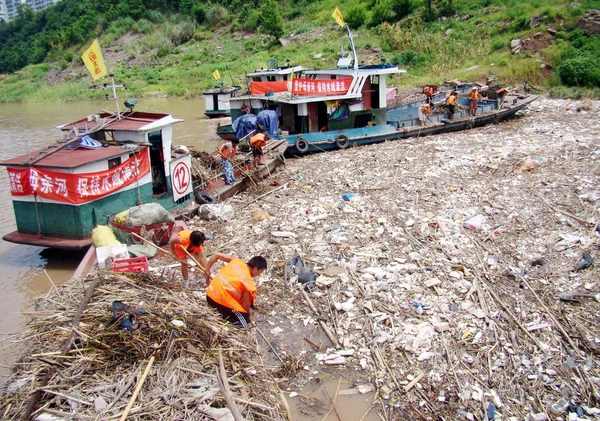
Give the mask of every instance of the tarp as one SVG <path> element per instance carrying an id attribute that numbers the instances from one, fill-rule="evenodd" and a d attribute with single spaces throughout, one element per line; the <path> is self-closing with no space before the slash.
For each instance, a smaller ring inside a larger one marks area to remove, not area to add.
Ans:
<path id="1" fill-rule="evenodd" d="M 278 113 L 274 110 L 268 110 L 268 109 L 259 112 L 257 116 L 257 124 L 260 130 L 265 130 L 271 136 L 276 136 L 278 133 L 279 117 Z"/>
<path id="2" fill-rule="evenodd" d="M 290 90 L 289 81 L 273 81 L 271 82 L 250 82 L 250 91 L 251 95 L 265 95 L 272 91 L 273 92 L 289 92 Z"/>
<path id="3" fill-rule="evenodd" d="M 108 170 L 91 173 L 74 174 L 59 172 L 33 167 L 23 169 L 7 168 L 12 196 L 25 196 L 36 194 L 44 198 L 66 203 L 79 204 L 90 202 L 115 192 L 135 182 L 150 172 L 150 162 L 148 150 L 144 150 L 140 153 L 134 155 L 123 163 Z"/>
<path id="4" fill-rule="evenodd" d="M 244 114 L 233 121 L 232 125 L 232 129 L 236 132 L 236 138 L 240 140 L 247 136 L 247 135 L 256 131 L 257 127 L 257 116 L 253 114 Z"/>

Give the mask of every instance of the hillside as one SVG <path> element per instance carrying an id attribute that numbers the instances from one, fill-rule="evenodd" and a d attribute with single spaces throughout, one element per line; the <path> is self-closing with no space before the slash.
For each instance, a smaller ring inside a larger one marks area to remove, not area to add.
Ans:
<path id="1" fill-rule="evenodd" d="M 236 1 L 223 5 L 212 5 L 183 0 L 172 2 L 133 0 L 114 1 L 91 14 L 84 1 L 62 0 L 58 5 L 36 16 L 26 15 L 9 24 L 0 25 L 0 71 L 17 67 L 19 63 L 32 63 L 0 76 L 0 101 L 54 101 L 96 98 L 100 95 L 79 57 L 95 36 L 99 39 L 109 71 L 114 72 L 117 81 L 126 84 L 129 96 L 163 96 L 196 97 L 217 83 L 211 74 L 218 69 L 225 84 L 244 84 L 244 74 L 266 66 L 268 60 L 276 60 L 278 65 L 299 64 L 317 69 L 334 66 L 341 50 L 349 51 L 350 45 L 345 29 L 337 25 L 331 15 L 337 4 L 326 1 L 315 3 L 300 1 L 277 3 L 272 0 L 257 0 L 254 7 Z M 490 77 L 505 85 L 521 85 L 526 81 L 557 96 L 599 98 L 600 94 L 600 74 L 595 61 L 600 54 L 600 17 L 592 9 L 600 7 L 597 1 L 587 0 L 577 4 L 558 0 L 522 3 L 511 0 L 424 0 L 372 0 L 366 4 L 352 0 L 339 6 L 354 35 L 360 61 L 367 63 L 389 61 L 406 68 L 408 72 L 395 78 L 392 84 L 402 90 L 424 84 L 452 80 L 484 81 Z M 134 4 L 151 6 L 155 8 L 133 8 Z M 96 82 L 108 83 L 107 77 Z"/>

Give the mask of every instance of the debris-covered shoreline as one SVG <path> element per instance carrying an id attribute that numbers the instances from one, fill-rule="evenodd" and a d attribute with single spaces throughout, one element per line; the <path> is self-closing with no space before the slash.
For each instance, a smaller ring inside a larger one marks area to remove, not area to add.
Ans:
<path id="1" fill-rule="evenodd" d="M 172 277 L 166 280 L 157 275 L 117 275 L 98 272 L 89 276 L 105 276 L 83 311 L 74 346 L 64 359 L 55 355 L 70 334 L 69 324 L 84 292 L 80 281 L 52 292 L 40 302 L 39 313 L 22 342 L 24 357 L 0 400 L 2 419 L 17 419 L 36 387 L 33 378 L 51 366 L 55 373 L 45 390 L 39 412 L 77 413 L 80 419 L 109 419 L 121 416 L 151 355 L 157 355 L 129 419 L 199 419 L 198 409 L 229 407 L 215 377 L 221 348 L 223 367 L 244 419 L 288 419 L 284 398 L 327 370 L 354 374 L 356 393 L 374 392 L 378 399 L 372 410 L 385 420 L 423 419 L 428 420 L 490 419 L 519 420 L 600 419 L 599 365 L 600 283 L 593 260 L 598 253 L 600 126 L 600 103 L 541 98 L 515 119 L 479 129 L 323 153 L 292 161 L 250 191 L 227 201 L 234 216 L 207 221 L 196 217 L 187 224 L 215 237 L 205 245 L 208 253 L 218 251 L 246 258 L 261 253 L 271 265 L 258 282 L 256 321 L 285 362 L 281 365 L 254 331 L 238 331 L 222 325 L 205 304 L 201 282 L 184 284 Z M 130 333 L 110 324 L 110 302 L 121 300 L 157 314 L 139 316 L 140 328 Z M 303 292 L 293 276 L 285 276 L 285 263 L 297 255 L 318 276 L 314 286 Z M 149 261 L 152 267 L 168 261 L 162 257 Z M 320 420 L 332 405 L 326 400 L 324 412 L 315 416 Z M 177 319 L 185 326 L 171 325 Z"/>

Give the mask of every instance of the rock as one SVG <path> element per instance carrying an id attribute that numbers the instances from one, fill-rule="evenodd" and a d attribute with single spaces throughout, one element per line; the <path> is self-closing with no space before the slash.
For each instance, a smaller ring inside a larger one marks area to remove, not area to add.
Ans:
<path id="1" fill-rule="evenodd" d="M 594 35 L 600 33 L 600 11 L 592 9 L 585 12 L 581 17 L 577 24 L 578 28 L 588 35 Z"/>

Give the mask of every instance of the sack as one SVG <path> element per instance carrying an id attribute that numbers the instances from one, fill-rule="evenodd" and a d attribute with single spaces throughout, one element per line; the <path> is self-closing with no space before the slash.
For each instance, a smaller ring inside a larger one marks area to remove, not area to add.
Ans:
<path id="1" fill-rule="evenodd" d="M 315 282 L 317 278 L 317 274 L 310 268 L 305 266 L 302 260 L 299 256 L 296 256 L 286 262 L 284 269 L 285 278 L 289 280 L 292 276 L 297 276 L 300 283 L 310 288 L 314 287 Z"/>
<path id="2" fill-rule="evenodd" d="M 145 225 L 152 225 L 162 223 L 167 223 L 175 221 L 174 217 L 158 203 L 150 203 L 134 207 L 128 209 L 128 212 L 125 225 L 129 227 L 135 227 Z"/>

